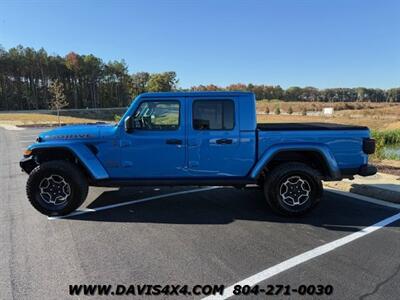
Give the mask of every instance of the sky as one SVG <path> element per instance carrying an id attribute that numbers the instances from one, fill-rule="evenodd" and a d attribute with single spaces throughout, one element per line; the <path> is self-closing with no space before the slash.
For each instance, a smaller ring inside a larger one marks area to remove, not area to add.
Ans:
<path id="1" fill-rule="evenodd" d="M 187 88 L 195 85 L 212 83 L 223 86 L 233 83 L 246 83 L 291 86 L 313 86 L 318 88 L 339 87 L 356 87 L 387 88 L 400 87 L 400 0 L 373 1 L 369 0 L 275 0 L 205 0 L 193 1 L 152 0 L 142 1 L 70 0 L 66 1 L 48 0 L 12 1 L 0 0 L 0 45 L 6 49 L 19 45 L 46 49 L 49 54 L 65 55 L 71 51 L 81 54 L 94 54 L 105 61 L 125 59 L 131 73 L 142 71 L 152 72 L 177 71 L 180 87 Z"/>

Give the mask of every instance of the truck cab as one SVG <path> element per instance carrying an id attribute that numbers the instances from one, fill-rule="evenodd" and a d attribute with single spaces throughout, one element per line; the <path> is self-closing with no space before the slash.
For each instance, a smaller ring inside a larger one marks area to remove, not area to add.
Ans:
<path id="1" fill-rule="evenodd" d="M 256 126 L 254 101 L 245 93 L 199 93 L 185 94 L 172 93 L 168 94 L 146 94 L 136 100 L 134 105 L 130 108 L 120 122 L 119 127 L 125 129 L 120 132 L 120 140 L 124 145 L 120 150 L 122 166 L 130 172 L 122 171 L 118 169 L 111 171 L 115 177 L 134 177 L 139 179 L 172 178 L 203 179 L 222 178 L 244 178 L 255 161 L 255 138 L 254 131 Z M 241 102 L 246 109 L 241 111 Z M 251 136 L 246 133 L 252 131 Z"/>
<path id="2" fill-rule="evenodd" d="M 374 174 L 377 169 L 368 164 L 368 155 L 373 153 L 375 144 L 367 127 L 332 124 L 256 124 L 256 103 L 254 94 L 247 92 L 180 92 L 176 93 L 147 93 L 137 96 L 118 124 L 64 126 L 40 134 L 36 143 L 29 146 L 21 163 L 22 169 L 29 174 L 27 185 L 28 198 L 34 207 L 46 215 L 64 215 L 78 208 L 86 198 L 88 186 L 179 185 L 217 185 L 243 187 L 249 184 L 257 184 L 263 188 L 266 199 L 274 211 L 289 216 L 301 215 L 312 209 L 322 196 L 322 180 L 338 180 L 358 174 L 366 176 Z"/>

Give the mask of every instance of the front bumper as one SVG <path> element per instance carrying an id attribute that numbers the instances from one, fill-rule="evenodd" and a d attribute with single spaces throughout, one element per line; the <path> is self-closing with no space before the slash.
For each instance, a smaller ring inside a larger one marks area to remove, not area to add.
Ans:
<path id="1" fill-rule="evenodd" d="M 365 176 L 369 176 L 373 175 L 377 173 L 377 168 L 374 166 L 369 164 L 367 165 L 363 165 L 359 170 L 358 175 Z"/>
<path id="2" fill-rule="evenodd" d="M 38 165 L 34 158 L 31 156 L 29 157 L 25 157 L 21 160 L 19 164 L 23 171 L 24 171 L 28 174 Z"/>

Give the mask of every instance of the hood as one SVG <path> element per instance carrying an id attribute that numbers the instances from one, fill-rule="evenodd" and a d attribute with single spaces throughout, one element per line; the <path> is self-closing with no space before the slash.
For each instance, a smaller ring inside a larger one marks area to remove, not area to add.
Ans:
<path id="1" fill-rule="evenodd" d="M 104 125 L 93 124 L 91 125 L 80 125 L 62 126 L 39 134 L 39 142 L 45 141 L 56 140 L 75 140 L 94 139 L 99 138 L 103 136 L 107 136 L 113 133 L 115 129 L 115 125 L 108 125 L 110 124 Z"/>

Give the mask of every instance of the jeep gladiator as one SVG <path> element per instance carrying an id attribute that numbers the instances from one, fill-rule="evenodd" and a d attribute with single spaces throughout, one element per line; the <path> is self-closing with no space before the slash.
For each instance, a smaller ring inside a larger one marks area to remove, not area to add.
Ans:
<path id="1" fill-rule="evenodd" d="M 117 125 L 97 124 L 60 127 L 40 134 L 35 143 L 28 147 L 19 165 L 29 176 L 26 188 L 28 199 L 38 211 L 49 216 L 69 214 L 83 204 L 88 192 L 88 186 L 95 186 L 188 185 L 192 186 L 209 185 L 244 187 L 251 184 L 260 186 L 272 211 L 288 216 L 299 216 L 313 209 L 323 196 L 322 180 L 329 181 L 351 178 L 356 174 L 367 176 L 376 174 L 376 168 L 368 163 L 368 155 L 375 152 L 375 144 L 367 127 L 317 123 L 256 124 L 256 103 L 254 94 L 246 92 L 171 92 L 167 93 L 147 93 L 137 96 Z"/>

